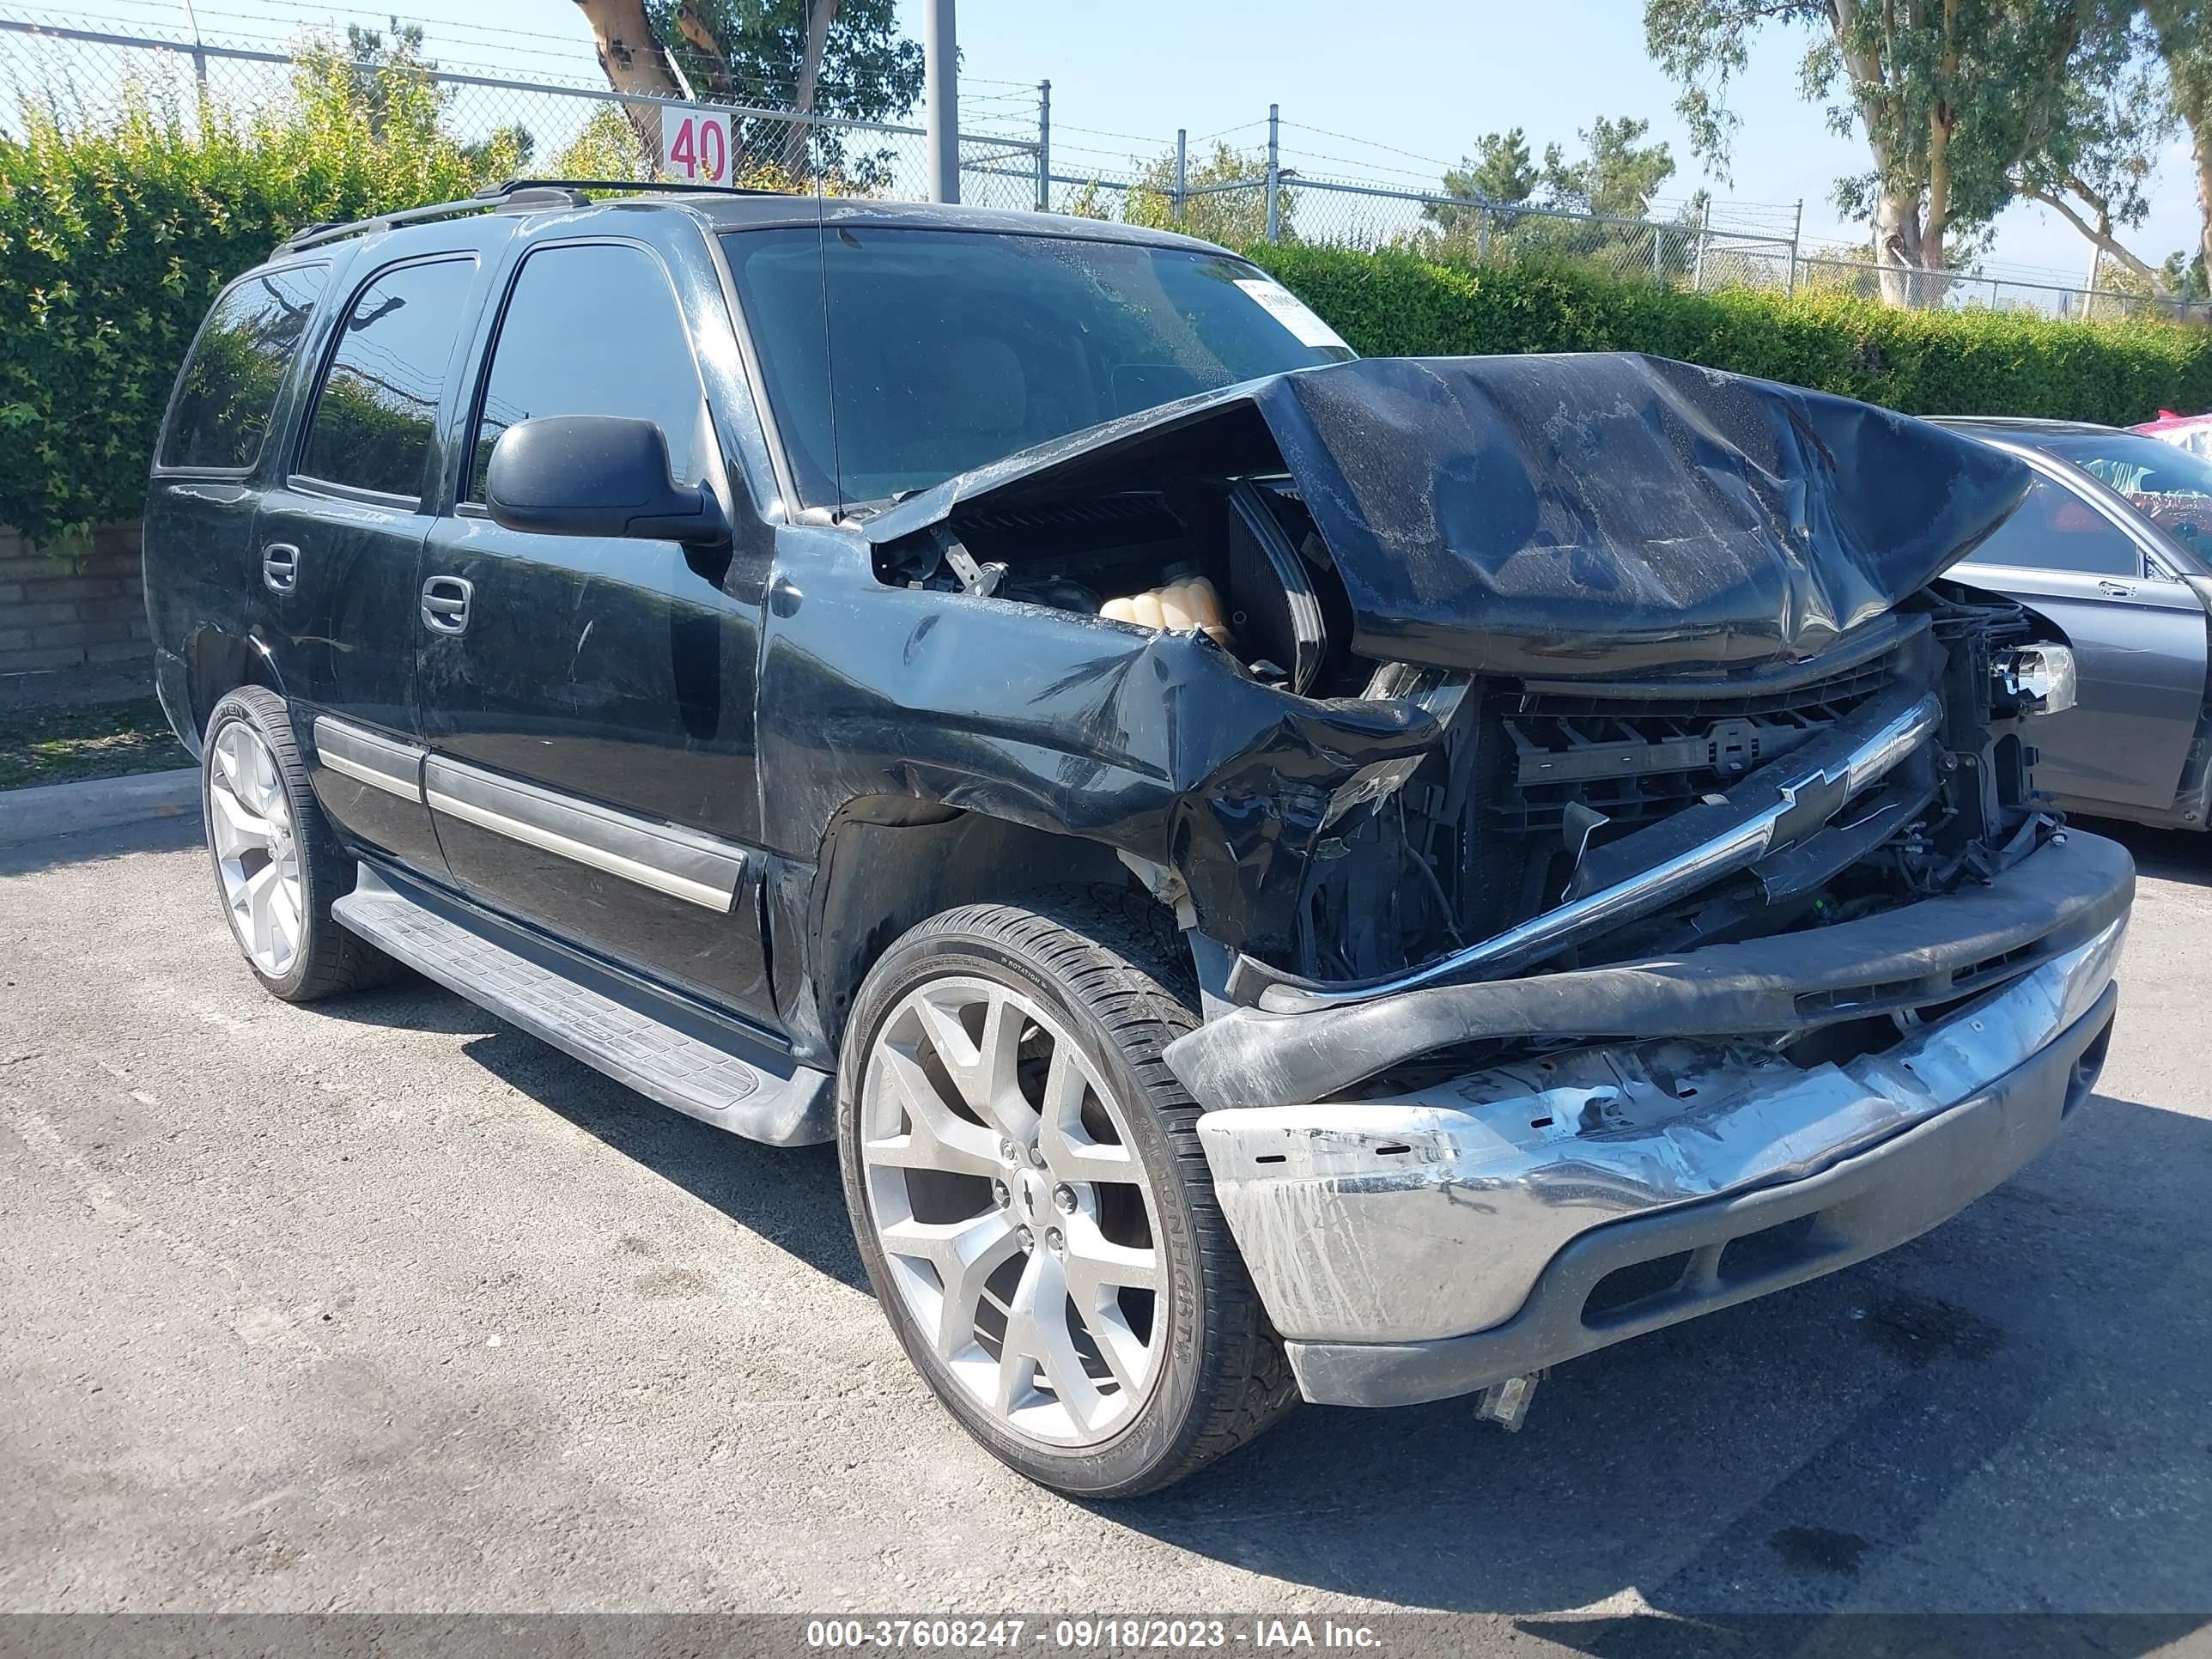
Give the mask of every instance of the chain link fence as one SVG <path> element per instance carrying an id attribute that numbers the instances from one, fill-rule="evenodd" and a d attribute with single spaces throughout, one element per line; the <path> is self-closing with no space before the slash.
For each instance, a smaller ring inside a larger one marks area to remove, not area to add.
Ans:
<path id="1" fill-rule="evenodd" d="M 1051 126 L 1048 82 L 963 98 L 960 196 L 972 205 L 1048 210 L 1170 228 L 1230 245 L 1287 240 L 1364 250 L 1399 249 L 1456 264 L 1487 264 L 1541 258 L 1704 290 L 1728 286 L 1848 292 L 1872 300 L 2027 311 L 2069 319 L 2212 322 L 2212 301 L 2185 301 L 1992 275 L 1912 273 L 1909 295 L 1868 259 L 1804 251 L 1801 207 L 1692 200 L 1629 218 L 1443 193 L 1415 183 L 1442 177 L 1436 164 L 1375 143 L 1268 118 L 1191 143 Z M 429 92 L 438 129 L 479 164 L 486 179 L 511 175 L 629 179 L 654 175 L 663 111 L 713 106 L 730 114 L 735 184 L 921 200 L 927 193 L 927 131 L 919 125 L 808 115 L 705 95 L 692 100 L 621 95 L 586 75 L 480 73 L 423 60 L 406 67 Z M 371 79 L 391 71 L 390 60 L 354 63 L 331 39 L 305 33 L 280 50 L 149 32 L 126 34 L 83 27 L 62 15 L 0 9 L 0 138 L 21 137 L 26 121 L 41 115 L 67 126 L 105 124 L 136 106 L 188 129 L 213 114 L 237 123 L 279 113 L 297 96 L 303 64 Z M 1421 172 L 1395 163 L 1364 164 L 1407 182 L 1354 178 L 1315 140 L 1337 139 L 1425 165 Z M 1098 148 L 1100 137 L 1126 140 L 1141 149 Z"/>
<path id="2" fill-rule="evenodd" d="M 919 199 L 927 193 L 927 131 L 920 126 L 795 113 L 702 96 L 692 100 L 618 94 L 607 88 L 346 58 L 342 47 L 312 39 L 286 52 L 151 35 L 123 35 L 0 15 L 0 137 L 21 139 L 27 121 L 44 118 L 66 128 L 106 125 L 135 108 L 191 132 L 210 118 L 244 125 L 279 117 L 299 101 L 302 70 L 357 77 L 376 112 L 395 75 L 421 85 L 434 106 L 436 126 L 492 179 L 508 175 L 644 180 L 657 173 L 663 111 L 714 108 L 731 117 L 731 182 L 740 185 Z M 982 206 L 1034 209 L 1041 200 L 1037 138 L 985 131 L 961 136 L 962 199 Z"/>

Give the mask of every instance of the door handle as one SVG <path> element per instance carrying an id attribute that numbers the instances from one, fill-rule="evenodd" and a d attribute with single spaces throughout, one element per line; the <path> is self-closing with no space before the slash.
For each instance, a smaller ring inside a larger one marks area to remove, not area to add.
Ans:
<path id="1" fill-rule="evenodd" d="M 2095 584 L 2101 592 L 2112 597 L 2124 598 L 2132 596 L 2133 588 L 2129 585 L 2107 579 L 2101 579 Z"/>
<path id="2" fill-rule="evenodd" d="M 424 624 L 432 630 L 445 635 L 458 635 L 465 631 L 468 624 L 473 584 L 465 579 L 449 576 L 435 576 L 426 580 L 422 590 L 421 613 Z"/>
<path id="3" fill-rule="evenodd" d="M 264 584 L 270 591 L 282 594 L 294 591 L 297 582 L 300 550 L 295 544 L 272 543 L 264 547 L 262 556 L 262 573 Z"/>

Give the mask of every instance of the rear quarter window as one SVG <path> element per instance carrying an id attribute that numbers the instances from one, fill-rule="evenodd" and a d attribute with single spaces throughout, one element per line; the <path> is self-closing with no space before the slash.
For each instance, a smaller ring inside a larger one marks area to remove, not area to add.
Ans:
<path id="1" fill-rule="evenodd" d="M 182 373 L 157 456 L 162 467 L 228 471 L 249 470 L 259 458 L 279 391 L 327 279 L 328 267 L 315 265 L 253 273 L 228 289 L 211 310 Z"/>
<path id="2" fill-rule="evenodd" d="M 299 471 L 311 479 L 398 497 L 420 497 L 449 364 L 477 266 L 472 256 L 436 258 L 386 268 L 358 289 L 331 356 L 314 404 Z"/>

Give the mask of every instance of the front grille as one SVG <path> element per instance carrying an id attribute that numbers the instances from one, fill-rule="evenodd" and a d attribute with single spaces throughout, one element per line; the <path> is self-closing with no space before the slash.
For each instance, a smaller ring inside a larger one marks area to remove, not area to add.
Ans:
<path id="1" fill-rule="evenodd" d="M 1509 834 L 1559 830 L 1571 805 L 1598 813 L 1617 830 L 1655 819 L 1734 783 L 1758 767 L 1796 748 L 1865 702 L 1899 672 L 1893 653 L 1807 684 L 1729 697 L 1720 694 L 1656 706 L 1649 700 L 1609 700 L 1597 695 L 1522 695 L 1510 699 L 1496 717 L 1511 754 L 1504 787 L 1491 805 L 1492 827 Z"/>

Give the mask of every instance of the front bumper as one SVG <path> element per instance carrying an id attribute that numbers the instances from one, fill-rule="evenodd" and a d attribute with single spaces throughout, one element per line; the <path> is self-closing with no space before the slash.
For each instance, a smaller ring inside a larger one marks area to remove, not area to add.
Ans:
<path id="1" fill-rule="evenodd" d="M 1978 891 L 1796 938 L 1810 981 L 1781 1000 L 1791 1023 L 1734 1026 L 1763 1034 L 1916 1005 L 1893 1046 L 1842 1062 L 1804 1065 L 1712 1024 L 1730 995 L 1742 1002 L 1741 946 L 1615 973 L 1647 976 L 1649 995 L 1610 1000 L 1609 1024 L 1586 1030 L 1589 1044 L 1387 1098 L 1211 1109 L 1198 1125 L 1224 1209 L 1308 1399 L 1334 1404 L 1396 1405 L 1462 1394 L 1861 1261 L 1932 1227 L 2008 1177 L 2043 1148 L 2095 1080 L 2112 1020 L 2133 872 L 2124 850 L 2078 831 Z M 1911 925 L 1934 930 L 1917 951 L 1861 957 L 1859 983 L 1889 990 L 1838 1007 L 1826 981 L 1851 929 L 1901 947 Z M 1950 930 L 1963 914 L 2007 912 L 2008 944 L 1984 957 L 1971 926 L 1963 958 Z M 1608 1039 L 1602 1033 L 1676 1031 L 1686 1006 L 1705 1010 L 1688 1035 Z M 1907 981 L 1949 991 L 1899 1005 Z"/>

